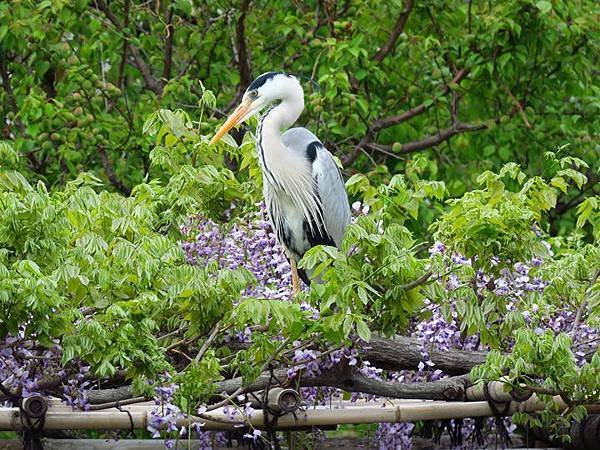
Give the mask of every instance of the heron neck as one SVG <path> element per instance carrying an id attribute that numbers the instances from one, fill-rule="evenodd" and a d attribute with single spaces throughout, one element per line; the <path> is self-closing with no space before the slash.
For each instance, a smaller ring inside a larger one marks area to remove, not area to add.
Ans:
<path id="1" fill-rule="evenodd" d="M 272 148 L 277 144 L 281 144 L 281 137 L 282 131 L 286 129 L 297 121 L 304 108 L 304 104 L 303 93 L 298 94 L 294 92 L 282 99 L 280 103 L 272 107 L 263 114 L 260 123 L 259 131 L 264 144 Z"/>

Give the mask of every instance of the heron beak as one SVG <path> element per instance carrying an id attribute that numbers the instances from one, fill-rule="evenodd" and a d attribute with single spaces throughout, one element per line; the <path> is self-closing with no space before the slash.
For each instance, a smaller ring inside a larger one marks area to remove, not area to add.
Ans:
<path id="1" fill-rule="evenodd" d="M 243 121 L 248 115 L 251 111 L 252 107 L 252 101 L 245 100 L 240 104 L 228 118 L 226 121 L 219 129 L 210 141 L 209 145 L 212 145 L 219 141 L 229 130 Z"/>

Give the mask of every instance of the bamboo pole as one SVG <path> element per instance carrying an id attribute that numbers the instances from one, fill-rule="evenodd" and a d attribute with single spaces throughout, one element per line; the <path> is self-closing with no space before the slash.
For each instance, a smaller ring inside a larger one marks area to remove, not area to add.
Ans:
<path id="1" fill-rule="evenodd" d="M 272 411 L 288 413 L 295 411 L 301 406 L 301 398 L 299 393 L 295 389 L 277 387 L 270 389 L 267 395 L 267 403 L 270 410 Z M 258 409 L 262 408 L 262 403 L 254 398 L 251 402 L 251 406 Z M 262 398 L 265 392 L 258 392 L 257 397 Z"/>
<path id="2" fill-rule="evenodd" d="M 55 410 L 49 409 L 45 416 L 43 430 L 93 429 L 130 429 L 132 420 L 134 429 L 144 429 L 147 425 L 147 411 L 143 410 L 138 411 L 122 412 L 118 410 L 108 410 L 93 412 L 72 411 L 64 410 Z M 19 430 L 22 428 L 20 415 L 18 408 L 0 408 L 0 430 L 6 431 L 11 430 Z"/>
<path id="3" fill-rule="evenodd" d="M 310 409 L 280 416 L 277 421 L 275 429 L 293 429 L 344 424 L 412 422 L 419 420 L 435 420 L 474 417 L 490 417 L 494 414 L 487 401 L 457 402 L 431 401 L 417 401 L 385 406 L 369 406 L 331 409 L 327 408 Z M 133 427 L 137 429 L 146 429 L 148 422 L 148 416 L 154 407 L 149 405 L 137 405 L 123 406 L 121 411 L 115 408 L 91 412 L 71 411 L 52 404 L 45 416 L 44 430 L 82 429 L 130 429 L 133 421 Z M 216 410 L 203 417 L 213 417 L 214 421 L 196 417 L 186 417 L 178 420 L 178 424 L 187 426 L 196 422 L 203 423 L 204 430 L 225 430 L 234 429 L 240 418 L 236 417 L 232 422 L 222 410 Z M 0 430 L 17 430 L 22 428 L 18 408 L 0 408 Z M 509 415 L 517 411 L 532 412 L 544 409 L 546 404 L 533 396 L 525 402 L 510 402 L 505 414 Z M 249 418 L 249 424 L 257 428 L 265 428 L 264 415 L 258 413 Z M 558 406 L 563 409 L 567 407 L 561 399 L 557 398 Z M 505 409 L 503 405 L 498 405 L 501 412 Z"/>
<path id="4" fill-rule="evenodd" d="M 506 384 L 500 381 L 492 381 L 487 383 L 489 396 L 494 401 L 500 403 L 506 403 L 515 400 L 511 394 L 505 390 L 507 386 Z M 465 391 L 466 399 L 469 401 L 479 401 L 486 400 L 485 390 L 485 386 L 484 382 L 469 386 Z"/>

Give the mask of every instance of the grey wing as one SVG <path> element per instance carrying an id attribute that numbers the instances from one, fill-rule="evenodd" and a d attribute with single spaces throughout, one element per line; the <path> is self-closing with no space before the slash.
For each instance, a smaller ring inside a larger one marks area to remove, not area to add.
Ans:
<path id="1" fill-rule="evenodd" d="M 346 228 L 350 222 L 351 216 L 349 203 L 342 175 L 330 152 L 322 145 L 317 150 L 317 155 L 313 165 L 313 175 L 317 181 L 318 190 L 324 210 L 324 217 L 326 224 L 327 231 L 339 248 Z"/>
<path id="2" fill-rule="evenodd" d="M 312 165 L 312 173 L 317 185 L 317 189 L 323 208 L 323 215 L 327 232 L 339 248 L 344 232 L 351 219 L 350 208 L 343 178 L 341 173 L 331 154 L 312 132 L 304 128 L 292 128 L 282 135 L 282 140 L 285 146 L 293 151 L 302 152 Z"/>

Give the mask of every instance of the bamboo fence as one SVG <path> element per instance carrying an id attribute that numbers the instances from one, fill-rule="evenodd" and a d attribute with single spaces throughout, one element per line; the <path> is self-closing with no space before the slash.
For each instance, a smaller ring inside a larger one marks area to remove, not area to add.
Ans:
<path id="1" fill-rule="evenodd" d="M 291 389 L 273 388 L 263 396 L 268 405 L 269 413 L 259 410 L 250 417 L 244 417 L 239 413 L 232 416 L 222 408 L 196 416 L 181 416 L 177 421 L 178 426 L 184 426 L 189 429 L 192 424 L 201 424 L 203 430 L 210 431 L 244 430 L 249 428 L 279 430 L 308 430 L 314 428 L 330 429 L 343 424 L 393 423 L 485 417 L 507 416 L 517 412 L 532 413 L 543 410 L 548 406 L 536 394 L 516 396 L 505 390 L 506 385 L 501 382 L 489 382 L 487 386 L 475 385 L 467 387 L 465 391 L 466 401 L 421 400 L 415 399 L 387 399 L 381 402 L 368 402 L 364 400 L 353 402 L 340 400 L 332 401 L 330 405 L 302 409 L 298 392 Z M 46 398 L 40 396 L 22 401 L 21 408 L 0 407 L 0 431 L 17 431 L 30 428 L 33 418 L 37 430 L 43 432 L 55 430 L 121 430 L 146 429 L 151 422 L 151 413 L 161 410 L 155 404 L 142 398 L 130 399 L 131 404 L 114 407 L 114 403 L 93 406 L 105 408 L 86 412 L 72 409 L 57 398 Z M 580 423 L 573 423 L 569 430 L 564 430 L 571 436 L 573 449 L 592 450 L 600 449 L 600 405 L 586 405 L 590 415 Z M 557 395 L 553 400 L 558 410 L 566 410 L 568 405 Z M 552 437 L 544 430 L 531 430 L 542 439 L 552 442 Z M 278 416 L 275 421 L 272 411 Z"/>
<path id="2" fill-rule="evenodd" d="M 488 402 L 476 399 L 481 393 L 475 388 L 470 394 L 474 401 L 456 402 L 421 400 L 391 400 L 379 403 L 365 402 L 354 403 L 346 401 L 334 404 L 330 407 L 318 407 L 298 410 L 281 415 L 273 428 L 281 430 L 298 429 L 345 424 L 412 422 L 422 420 L 436 420 L 475 417 L 494 417 L 494 411 Z M 43 425 L 43 430 L 124 429 L 144 429 L 148 426 L 150 413 L 157 408 L 153 402 L 146 402 L 107 409 L 98 411 L 77 411 L 63 404 L 57 399 L 50 399 Z M 205 430 L 232 430 L 240 427 L 239 423 L 242 419 L 239 414 L 233 418 L 220 408 L 202 416 L 187 416 L 178 420 L 178 425 L 189 427 L 192 423 L 202 423 Z M 506 401 L 497 405 L 497 409 L 507 416 L 517 411 L 526 412 L 535 412 L 545 408 L 545 404 L 534 395 L 522 402 L 513 401 L 500 389 L 490 388 L 490 396 Z M 6 408 L 0 408 L 0 430 L 18 430 L 22 428 L 22 418 L 19 408 Z M 244 425 L 260 429 L 266 427 L 264 414 L 258 411 L 251 417 L 247 417 Z M 567 408 L 560 398 L 554 398 L 560 409 Z"/>

